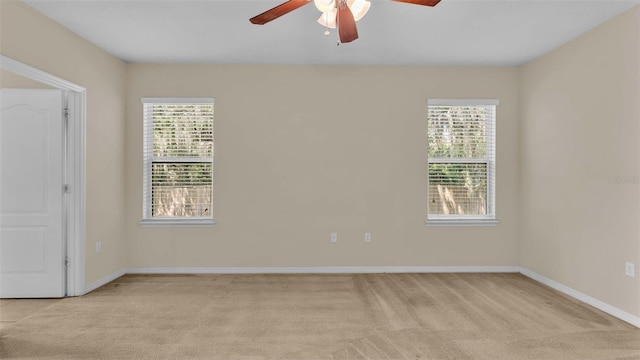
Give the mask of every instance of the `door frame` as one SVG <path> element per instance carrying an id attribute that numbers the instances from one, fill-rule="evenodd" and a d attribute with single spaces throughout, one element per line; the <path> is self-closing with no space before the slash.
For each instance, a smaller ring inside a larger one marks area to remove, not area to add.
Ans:
<path id="1" fill-rule="evenodd" d="M 66 274 L 66 296 L 80 296 L 85 294 L 85 258 L 86 218 L 86 178 L 85 174 L 86 144 L 86 88 L 0 54 L 0 68 L 19 75 L 67 92 L 69 115 L 67 130 L 67 149 L 64 169 L 65 183 L 70 186 L 70 192 L 67 196 L 65 210 L 63 214 L 63 228 L 66 228 L 66 237 L 65 241 L 67 263 Z"/>

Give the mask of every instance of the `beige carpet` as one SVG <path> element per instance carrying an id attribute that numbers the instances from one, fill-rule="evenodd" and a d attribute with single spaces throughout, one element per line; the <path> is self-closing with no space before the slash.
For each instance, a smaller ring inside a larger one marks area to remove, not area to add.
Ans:
<path id="1" fill-rule="evenodd" d="M 634 327 L 517 274 L 394 274 L 346 275 L 175 275 L 167 276 L 127 275 L 83 297 L 64 299 L 0 331 L 0 358 L 5 359 L 438 359 L 486 359 L 490 360 L 549 359 L 640 359 L 640 330 Z"/>

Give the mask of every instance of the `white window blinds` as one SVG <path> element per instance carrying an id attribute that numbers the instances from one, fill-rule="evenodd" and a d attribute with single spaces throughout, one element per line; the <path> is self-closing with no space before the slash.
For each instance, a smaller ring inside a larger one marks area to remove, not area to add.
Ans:
<path id="1" fill-rule="evenodd" d="M 495 219 L 495 136 L 496 100 L 428 100 L 428 218 L 433 220 L 478 219 Z"/>
<path id="2" fill-rule="evenodd" d="M 184 98 L 143 98 L 144 126 L 144 154 L 143 219 L 212 219 L 213 168 L 214 150 L 214 100 L 209 98 L 188 99 Z"/>

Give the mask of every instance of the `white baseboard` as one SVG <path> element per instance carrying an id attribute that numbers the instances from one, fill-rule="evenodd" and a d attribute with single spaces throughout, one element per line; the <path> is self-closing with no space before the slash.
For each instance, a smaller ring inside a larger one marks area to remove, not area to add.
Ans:
<path id="1" fill-rule="evenodd" d="M 82 295 L 89 293 L 95 290 L 100 287 L 105 285 L 110 282 L 126 274 L 127 273 L 126 269 L 121 269 L 99 280 L 87 285 L 84 287 L 84 291 Z"/>
<path id="2" fill-rule="evenodd" d="M 165 268 L 156 267 L 150 268 L 131 268 L 127 269 L 127 273 L 132 274 L 328 274 L 351 273 L 516 273 L 520 272 L 520 267 L 516 266 L 346 266 L 344 267 L 199 267 Z"/>
<path id="3" fill-rule="evenodd" d="M 576 299 L 586 303 L 621 320 L 640 328 L 640 317 L 634 315 L 624 311 L 606 303 L 580 292 L 565 285 L 545 277 L 527 269 L 521 267 L 520 273 L 532 279 L 550 287 Z"/>

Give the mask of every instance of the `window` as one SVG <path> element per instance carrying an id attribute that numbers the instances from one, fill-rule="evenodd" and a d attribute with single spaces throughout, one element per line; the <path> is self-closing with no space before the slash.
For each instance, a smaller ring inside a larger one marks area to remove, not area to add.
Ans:
<path id="1" fill-rule="evenodd" d="M 427 125 L 428 133 L 428 225 L 496 225 L 495 216 L 495 125 L 497 100 L 429 100 Z"/>
<path id="2" fill-rule="evenodd" d="M 143 225 L 213 225 L 212 207 L 213 185 L 213 159 L 214 155 L 213 124 L 214 99 L 210 98 L 143 98 L 144 137 L 143 212 Z"/>

